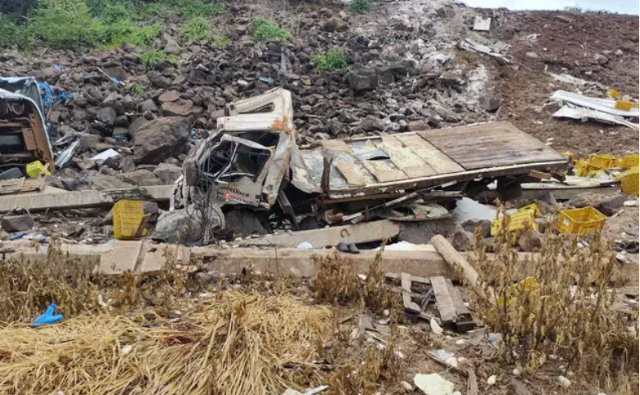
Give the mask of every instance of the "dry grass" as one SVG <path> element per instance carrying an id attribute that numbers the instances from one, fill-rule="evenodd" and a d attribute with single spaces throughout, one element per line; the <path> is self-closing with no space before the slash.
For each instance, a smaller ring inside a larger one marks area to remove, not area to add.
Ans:
<path id="1" fill-rule="evenodd" d="M 287 387 L 301 389 L 306 386 L 322 384 L 326 378 L 321 365 L 314 363 L 317 348 L 331 335 L 331 312 L 327 308 L 306 306 L 287 296 L 267 296 L 227 291 L 217 295 L 215 299 L 199 305 L 178 323 L 149 323 L 140 318 L 115 317 L 107 315 L 74 318 L 59 324 L 35 330 L 14 324 L 0 330 L 0 393 L 15 394 L 46 394 L 61 390 L 67 395 L 82 394 L 238 394 L 279 394 Z"/>
<path id="2" fill-rule="evenodd" d="M 120 276 L 107 276 L 94 274 L 94 264 L 83 263 L 70 257 L 62 251 L 60 240 L 53 236 L 45 259 L 28 260 L 23 256 L 7 259 L 0 263 L 0 328 L 3 324 L 19 321 L 26 322 L 43 313 L 49 304 L 55 302 L 67 318 L 83 313 L 101 311 L 98 294 L 105 301 L 110 300 L 109 307 L 124 311 L 148 305 L 156 306 L 161 313 L 176 307 L 178 299 L 187 294 L 189 290 L 198 290 L 199 285 L 189 275 L 187 271 L 178 269 L 172 256 L 165 252 L 166 265 L 163 270 L 152 274 L 142 274 L 127 272 Z"/>
<path id="3" fill-rule="evenodd" d="M 502 334 L 501 354 L 505 361 L 518 365 L 526 372 L 534 372 L 546 363 L 550 355 L 556 355 L 564 360 L 565 372 L 569 370 L 590 383 L 611 393 L 638 388 L 638 335 L 637 316 L 629 317 L 611 310 L 616 296 L 615 288 L 610 288 L 610 280 L 617 273 L 617 264 L 610 243 L 597 236 L 582 241 L 582 249 L 577 239 L 555 235 L 548 229 L 536 258 L 518 264 L 518 253 L 511 247 L 518 235 L 502 234 L 495 238 L 495 259 L 489 259 L 482 248 L 477 248 L 470 261 L 480 275 L 480 287 L 469 291 L 477 317 L 484 321 L 491 330 Z M 524 267 L 534 281 L 514 283 Z"/>
<path id="4" fill-rule="evenodd" d="M 375 314 L 380 314 L 385 310 L 399 305 L 399 297 L 391 292 L 388 287 L 384 285 L 385 275 L 379 268 L 382 250 L 381 250 L 370 265 L 364 280 L 360 280 L 355 263 L 351 260 L 336 252 L 334 254 L 321 257 L 314 256 L 313 260 L 318 267 L 318 271 L 312 284 L 316 299 L 319 303 L 327 303 L 337 305 L 358 305 L 362 308 L 367 308 Z"/>

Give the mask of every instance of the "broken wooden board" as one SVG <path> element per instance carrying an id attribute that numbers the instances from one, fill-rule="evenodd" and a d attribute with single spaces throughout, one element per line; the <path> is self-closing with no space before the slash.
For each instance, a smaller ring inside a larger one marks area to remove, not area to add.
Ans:
<path id="1" fill-rule="evenodd" d="M 22 177 L 21 178 L 11 179 L 0 181 L 0 195 L 18 194 L 38 191 L 42 191 L 45 186 L 45 177 L 28 178 Z"/>
<path id="2" fill-rule="evenodd" d="M 356 244 L 390 239 L 398 235 L 400 231 L 400 224 L 387 220 L 381 220 L 361 224 L 340 226 L 302 231 L 294 232 L 290 234 L 272 235 L 266 235 L 260 238 L 243 240 L 238 243 L 242 246 L 265 246 L 296 247 L 302 243 L 307 242 L 311 243 L 314 248 L 322 248 L 326 246 L 335 246 L 340 242 Z"/>
<path id="3" fill-rule="evenodd" d="M 414 302 L 413 303 L 411 297 L 412 293 L 411 289 L 412 279 L 411 275 L 403 272 L 401 275 L 401 283 L 403 303 L 404 309 L 416 312 L 421 312 L 421 307 Z"/>
<path id="4" fill-rule="evenodd" d="M 334 166 L 342 176 L 346 179 L 349 184 L 357 186 L 362 186 L 366 185 L 366 180 L 365 176 L 360 169 L 357 168 L 354 163 L 343 160 L 337 160 L 334 162 Z"/>
<path id="5" fill-rule="evenodd" d="M 404 147 L 400 141 L 392 136 L 383 136 L 382 143 L 378 143 L 377 147 L 386 152 L 395 166 L 401 170 L 410 178 L 415 178 L 431 176 L 438 173 L 432 168 L 409 148 Z"/>
<path id="6" fill-rule="evenodd" d="M 384 161 L 364 160 L 366 161 L 362 161 L 363 166 L 373 175 L 378 182 L 388 182 L 404 180 L 409 178 L 404 172 L 398 169 L 393 167 L 389 164 Z"/>
<path id="7" fill-rule="evenodd" d="M 421 136 L 434 146 L 467 170 L 549 161 L 567 160 L 554 150 L 535 138 L 523 132 L 506 122 L 499 122 L 452 128 L 444 130 L 434 130 L 419 132 Z"/>
<path id="8" fill-rule="evenodd" d="M 466 306 L 465 306 L 461 291 L 458 287 L 455 287 L 450 279 L 446 279 L 445 282 L 456 312 L 456 315 L 460 316 L 465 315 L 470 315 L 470 312 Z"/>
<path id="9" fill-rule="evenodd" d="M 87 208 L 105 206 L 111 206 L 120 200 L 147 200 L 159 202 L 168 202 L 172 194 L 173 185 L 165 185 L 161 186 L 152 186 L 100 191 L 88 190 L 90 191 L 76 191 L 70 192 L 62 191 L 50 193 L 26 194 L 8 195 L 0 196 L 0 213 L 8 212 L 15 209 L 20 208 L 26 209 L 30 211 L 57 210 Z"/>
<path id="10" fill-rule="evenodd" d="M 436 173 L 441 174 L 454 173 L 466 170 L 453 160 L 420 136 L 420 132 L 413 134 L 400 134 L 395 136 L 399 141 L 412 151 L 432 168 Z"/>
<path id="11" fill-rule="evenodd" d="M 456 311 L 444 277 L 436 276 L 438 277 L 431 277 L 431 282 L 434 292 L 438 310 L 440 314 L 441 321 L 444 323 L 454 322 L 457 316 Z"/>

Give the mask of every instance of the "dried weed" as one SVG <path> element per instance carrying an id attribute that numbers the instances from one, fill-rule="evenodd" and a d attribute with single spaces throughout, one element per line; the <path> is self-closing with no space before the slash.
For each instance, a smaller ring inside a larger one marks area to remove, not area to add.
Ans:
<path id="1" fill-rule="evenodd" d="M 598 235 L 579 242 L 578 238 L 555 235 L 549 227 L 543 238 L 542 246 L 537 254 L 523 262 L 519 262 L 518 253 L 512 247 L 519 235 L 512 233 L 502 233 L 494 239 L 495 258 L 490 259 L 478 243 L 470 261 L 480 275 L 480 286 L 469 292 L 477 317 L 484 321 L 492 330 L 502 335 L 501 354 L 505 362 L 517 364 L 527 372 L 534 372 L 546 363 L 550 355 L 560 356 L 565 362 L 565 371 L 570 370 L 597 386 L 613 393 L 630 381 L 638 388 L 638 337 L 637 314 L 631 319 L 611 309 L 616 297 L 615 288 L 610 288 L 610 280 L 616 276 L 618 266 L 610 243 Z M 523 271 L 530 275 L 526 280 L 514 283 L 513 279 L 522 278 Z"/>

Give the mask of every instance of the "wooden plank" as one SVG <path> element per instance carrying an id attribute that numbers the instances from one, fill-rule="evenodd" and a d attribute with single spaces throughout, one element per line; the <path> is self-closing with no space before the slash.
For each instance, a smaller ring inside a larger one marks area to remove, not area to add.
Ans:
<path id="1" fill-rule="evenodd" d="M 446 262 L 455 270 L 462 269 L 466 281 L 473 287 L 477 286 L 478 278 L 478 273 L 456 249 L 441 235 L 436 235 L 431 238 L 431 242 L 435 248 L 443 257 Z"/>
<path id="2" fill-rule="evenodd" d="M 390 182 L 404 180 L 409 178 L 404 172 L 398 169 L 392 167 L 388 164 L 383 161 L 378 161 L 366 160 L 362 162 L 363 166 L 373 175 L 378 182 Z"/>
<path id="3" fill-rule="evenodd" d="M 564 159 L 561 155 L 540 141 L 523 132 L 506 122 L 501 122 L 446 129 L 420 132 L 420 136 L 424 138 L 467 170 L 483 168 L 546 161 L 554 161 Z"/>
<path id="4" fill-rule="evenodd" d="M 411 150 L 419 157 L 430 166 L 433 170 L 439 174 L 455 173 L 464 171 L 465 169 L 441 151 L 420 136 L 420 132 L 413 134 L 400 134 L 395 136 L 403 145 Z"/>
<path id="5" fill-rule="evenodd" d="M 424 177 L 438 174 L 437 172 L 410 149 L 404 147 L 400 141 L 391 136 L 385 136 L 382 143 L 378 143 L 377 147 L 386 152 L 395 166 L 401 170 L 411 178 Z"/>
<path id="6" fill-rule="evenodd" d="M 78 191 L 70 192 L 62 191 L 50 193 L 22 194 L 0 196 L 0 213 L 7 212 L 19 208 L 23 208 L 32 211 L 73 209 L 106 206 L 110 206 L 123 199 L 136 200 L 150 200 L 160 202 L 168 202 L 172 194 L 173 185 L 165 185 L 163 186 L 157 186 L 139 187 L 101 191 Z"/>
<path id="7" fill-rule="evenodd" d="M 337 170 L 347 181 L 350 185 L 357 186 L 362 186 L 366 185 L 365 175 L 356 167 L 354 163 L 343 160 L 337 160 L 334 164 L 334 166 Z"/>
<path id="8" fill-rule="evenodd" d="M 453 304 L 453 302 L 446 285 L 445 278 L 439 276 L 437 277 L 431 277 L 431 281 L 435 296 L 438 309 L 441 319 L 443 323 L 452 322 L 456 319 L 456 310 Z"/>
<path id="9" fill-rule="evenodd" d="M 445 281 L 454 306 L 456 311 L 456 315 L 470 315 L 470 312 L 466 306 L 465 306 L 461 291 L 458 287 L 455 287 L 450 279 L 446 279 Z"/>
<path id="10" fill-rule="evenodd" d="M 396 222 L 385 220 L 381 220 L 361 224 L 340 226 L 302 231 L 295 232 L 291 234 L 271 235 L 266 235 L 260 238 L 242 240 L 238 244 L 244 246 L 264 246 L 297 247 L 301 242 L 310 242 L 314 248 L 323 248 L 326 246 L 335 246 L 340 242 L 360 244 L 361 243 L 390 239 L 398 235 L 400 231 L 400 225 Z"/>
<path id="11" fill-rule="evenodd" d="M 404 308 L 409 310 L 416 311 L 421 311 L 420 307 L 414 302 L 412 302 L 411 295 L 412 295 L 411 288 L 412 279 L 410 274 L 402 272 L 401 275 L 401 283 L 403 303 Z"/>
<path id="12" fill-rule="evenodd" d="M 341 152 L 350 154 L 352 156 L 353 152 L 352 148 L 348 145 L 346 141 L 342 140 L 322 140 L 321 144 L 324 150 L 333 150 Z"/>

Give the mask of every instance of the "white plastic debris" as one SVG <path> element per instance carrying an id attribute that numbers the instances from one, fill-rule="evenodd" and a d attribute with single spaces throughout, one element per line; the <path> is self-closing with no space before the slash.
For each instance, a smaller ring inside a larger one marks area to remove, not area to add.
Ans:
<path id="1" fill-rule="evenodd" d="M 120 156 L 118 152 L 113 149 L 108 149 L 90 158 L 94 161 L 99 165 L 100 165 L 110 158 L 116 158 Z"/>
<path id="2" fill-rule="evenodd" d="M 436 334 L 442 334 L 444 331 L 440 325 L 436 322 L 434 318 L 431 318 L 430 322 L 430 326 L 433 333 Z"/>
<path id="3" fill-rule="evenodd" d="M 487 220 L 491 221 L 495 219 L 497 211 L 494 207 L 482 204 L 468 198 L 464 197 L 456 202 L 456 207 L 453 211 L 453 214 L 456 221 L 463 223 L 468 220 Z"/>
<path id="4" fill-rule="evenodd" d="M 519 376 L 521 375 L 521 371 L 519 369 L 515 368 L 514 368 L 512 372 L 514 376 Z"/>
<path id="5" fill-rule="evenodd" d="M 405 390 L 410 392 L 413 391 L 414 388 L 413 387 L 411 384 L 405 381 L 401 381 L 401 385 Z"/>
<path id="6" fill-rule="evenodd" d="M 121 350 L 121 355 L 123 355 L 123 356 L 128 354 L 133 350 L 133 346 L 131 345 L 125 345 Z"/>
<path id="7" fill-rule="evenodd" d="M 490 385 L 490 386 L 495 384 L 497 380 L 497 376 L 495 375 L 491 375 L 487 380 L 487 384 Z"/>
<path id="8" fill-rule="evenodd" d="M 424 394 L 429 395 L 453 395 L 454 387 L 453 383 L 443 378 L 438 374 L 416 374 L 414 377 L 414 383 Z"/>
<path id="9" fill-rule="evenodd" d="M 301 243 L 297 246 L 297 249 L 302 250 L 312 250 L 313 248 L 312 244 L 306 241 Z"/>
<path id="10" fill-rule="evenodd" d="M 558 381 L 562 387 L 566 389 L 570 387 L 571 385 L 571 381 L 567 378 L 561 375 L 559 376 L 558 377 Z"/>

